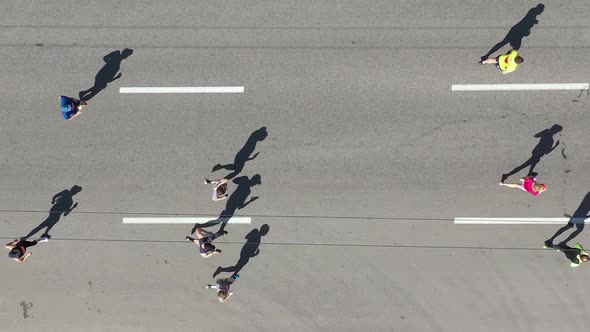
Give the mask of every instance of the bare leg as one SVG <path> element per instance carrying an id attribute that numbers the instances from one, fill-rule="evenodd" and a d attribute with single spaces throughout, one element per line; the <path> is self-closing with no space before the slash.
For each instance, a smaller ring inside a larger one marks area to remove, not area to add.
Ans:
<path id="1" fill-rule="evenodd" d="M 217 184 L 221 183 L 221 180 L 223 179 L 208 180 L 210 179 L 205 178 L 204 182 L 205 184 L 209 184 L 214 186 L 219 185 Z"/>
<path id="2" fill-rule="evenodd" d="M 522 185 L 522 184 L 503 183 L 501 183 L 498 185 L 507 187 L 511 188 L 515 188 L 523 190 Z"/>
<path id="3" fill-rule="evenodd" d="M 199 245 L 199 243 L 198 239 L 192 238 L 194 237 L 186 236 L 185 240 L 186 238 L 186 240 L 194 243 L 198 245 Z"/>

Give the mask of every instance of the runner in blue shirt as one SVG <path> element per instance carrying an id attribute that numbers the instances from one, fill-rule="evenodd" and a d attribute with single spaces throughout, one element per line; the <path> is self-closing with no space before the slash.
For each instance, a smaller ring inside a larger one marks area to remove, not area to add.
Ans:
<path id="1" fill-rule="evenodd" d="M 78 115 L 82 113 L 84 109 L 87 104 L 85 101 L 80 101 L 80 100 L 64 96 L 60 96 L 61 106 L 61 112 L 63 117 L 68 121 Z"/>

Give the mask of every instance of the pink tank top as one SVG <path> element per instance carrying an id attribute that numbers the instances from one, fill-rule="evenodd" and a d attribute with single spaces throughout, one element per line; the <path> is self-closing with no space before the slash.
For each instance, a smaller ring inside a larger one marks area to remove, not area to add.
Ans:
<path id="1" fill-rule="evenodd" d="M 526 179 L 525 177 L 523 184 L 523 188 L 528 192 L 535 196 L 536 196 L 540 193 L 539 192 L 534 190 L 533 186 L 536 182 L 536 180 L 535 178 L 527 177 Z"/>

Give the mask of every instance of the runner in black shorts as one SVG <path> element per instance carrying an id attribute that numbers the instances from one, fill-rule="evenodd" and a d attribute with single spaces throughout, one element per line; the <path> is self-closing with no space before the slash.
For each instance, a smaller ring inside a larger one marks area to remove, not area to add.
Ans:
<path id="1" fill-rule="evenodd" d="M 33 254 L 30 252 L 26 253 L 27 248 L 35 245 L 40 242 L 46 242 L 50 239 L 46 237 L 43 237 L 38 240 L 29 241 L 25 238 L 17 239 L 5 245 L 5 248 L 9 250 L 8 256 L 16 261 L 21 263 L 25 261 L 29 257 Z"/>
<path id="2" fill-rule="evenodd" d="M 199 245 L 199 250 L 202 257 L 207 258 L 217 253 L 221 253 L 221 249 L 216 249 L 212 242 L 214 240 L 218 237 L 225 235 L 228 231 L 220 231 L 213 233 L 207 231 L 200 228 L 196 230 L 197 235 L 196 239 L 189 236 L 185 239 Z"/>
<path id="3" fill-rule="evenodd" d="M 218 279 L 215 285 L 208 284 L 204 289 L 218 289 L 217 295 L 220 302 L 224 302 L 234 293 L 230 289 L 230 285 L 234 283 L 239 277 L 239 275 L 234 273 L 231 277 L 223 279 Z"/>

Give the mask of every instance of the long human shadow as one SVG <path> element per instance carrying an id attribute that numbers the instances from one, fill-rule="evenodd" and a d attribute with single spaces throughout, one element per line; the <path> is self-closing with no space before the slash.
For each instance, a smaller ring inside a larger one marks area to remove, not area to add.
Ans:
<path id="1" fill-rule="evenodd" d="M 224 267 L 219 266 L 215 272 L 214 271 L 213 277 L 215 277 L 222 272 L 231 272 L 235 274 L 239 273 L 244 266 L 249 262 L 250 258 L 255 257 L 260 253 L 259 247 L 261 243 L 261 238 L 267 234 L 270 228 L 268 224 L 265 224 L 260 227 L 260 230 L 256 229 L 256 228 L 251 231 L 245 236 L 246 242 L 242 248 L 238 262 L 234 266 Z"/>
<path id="2" fill-rule="evenodd" d="M 481 57 L 482 60 L 484 60 L 504 46 L 510 44 L 513 49 L 519 50 L 521 46 L 523 38 L 530 35 L 532 27 L 538 23 L 537 16 L 541 15 L 544 10 L 544 4 L 538 4 L 537 6 L 530 9 L 527 13 L 524 18 L 512 27 L 502 41 L 493 46 L 488 52 L 488 53 Z"/>
<path id="3" fill-rule="evenodd" d="M 563 233 L 575 226 L 576 230 L 569 235 L 566 239 L 560 242 L 560 245 L 566 245 L 569 241 L 573 239 L 581 233 L 584 229 L 585 223 L 583 219 L 590 218 L 590 192 L 588 192 L 578 207 L 571 216 L 567 215 L 564 215 L 570 218 L 569 222 L 564 226 L 557 230 L 557 231 L 552 237 L 547 240 L 550 244 L 556 238 Z"/>
<path id="4" fill-rule="evenodd" d="M 73 196 L 81 191 L 82 187 L 75 185 L 70 189 L 66 189 L 58 193 L 53 196 L 51 204 L 53 204 L 49 212 L 49 216 L 40 224 L 28 233 L 24 238 L 29 238 L 44 228 L 45 228 L 45 232 L 40 236 L 44 236 L 50 238 L 49 231 L 59 222 L 62 215 L 67 216 L 79 204 L 73 202 Z"/>
<path id="5" fill-rule="evenodd" d="M 250 157 L 254 151 L 257 143 L 263 141 L 268 135 L 266 126 L 261 128 L 253 132 L 248 139 L 245 144 L 235 156 L 233 164 L 218 164 L 213 167 L 212 172 L 222 169 L 233 171 L 233 172 L 224 177 L 227 179 L 231 179 L 238 175 L 242 171 L 244 167 L 246 162 L 255 159 L 260 152 L 255 153 L 252 157 Z"/>
<path id="6" fill-rule="evenodd" d="M 83 101 L 89 100 L 101 91 L 106 88 L 108 84 L 121 77 L 123 75 L 119 72 L 122 61 L 127 58 L 133 53 L 132 49 L 125 48 L 121 51 L 118 50 L 110 53 L 103 57 L 105 64 L 99 71 L 95 77 L 94 87 L 79 92 L 79 99 Z"/>
<path id="7" fill-rule="evenodd" d="M 261 184 L 261 176 L 258 173 L 250 178 L 243 176 L 236 178 L 232 181 L 237 187 L 227 200 L 225 209 L 222 211 L 217 219 L 209 221 L 203 224 L 195 224 L 191 232 L 194 234 L 197 228 L 203 228 L 221 224 L 220 231 L 224 231 L 225 227 L 228 222 L 238 209 L 242 209 L 259 198 L 258 196 L 251 197 L 247 202 L 246 200 L 251 193 L 251 191 L 253 186 Z"/>
<path id="8" fill-rule="evenodd" d="M 526 167 L 530 167 L 528 174 L 530 176 L 535 176 L 538 174 L 534 172 L 534 169 L 539 162 L 542 157 L 548 154 L 554 150 L 560 143 L 558 140 L 554 145 L 554 140 L 553 136 L 560 132 L 564 128 L 556 123 L 550 128 L 544 130 L 534 135 L 534 137 L 540 139 L 538 143 L 531 152 L 531 157 L 521 165 L 516 167 L 511 171 L 502 175 L 501 183 L 503 182 L 509 177 L 519 172 Z"/>

